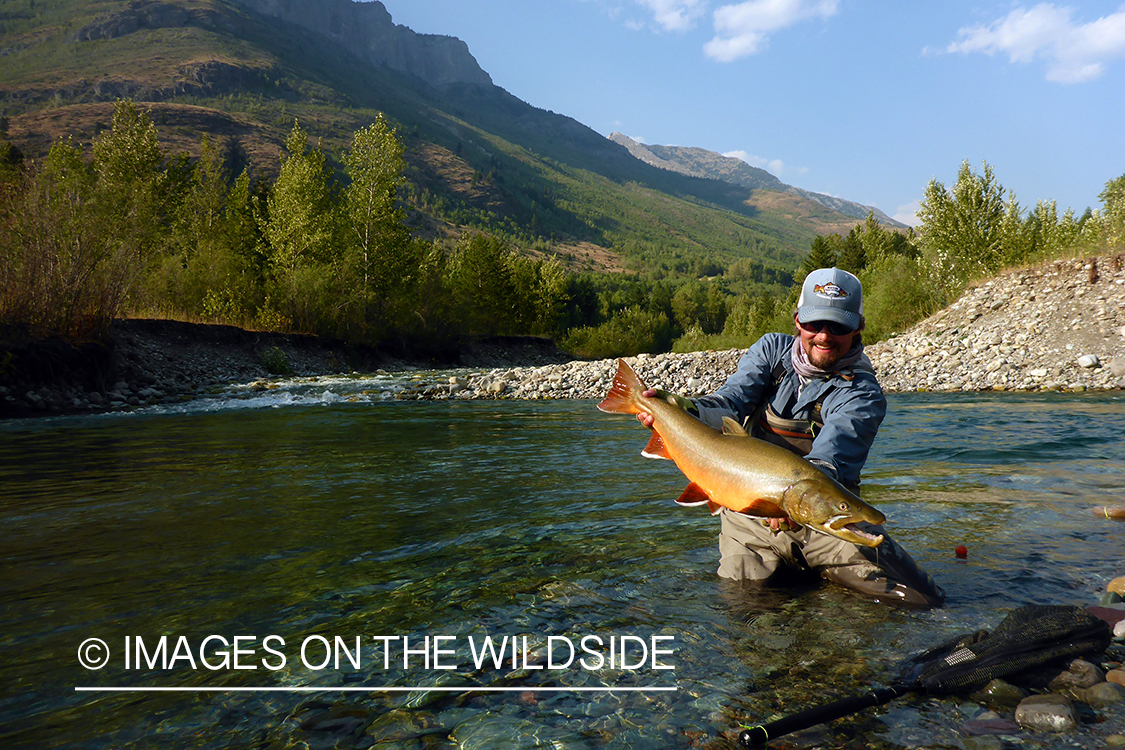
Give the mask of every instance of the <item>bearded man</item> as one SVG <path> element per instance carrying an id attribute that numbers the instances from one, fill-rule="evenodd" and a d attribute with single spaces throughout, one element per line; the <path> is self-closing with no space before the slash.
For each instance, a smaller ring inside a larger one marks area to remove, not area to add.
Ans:
<path id="1" fill-rule="evenodd" d="M 735 372 L 716 393 L 695 400 L 653 389 L 644 395 L 667 399 L 720 430 L 724 415 L 736 419 L 754 437 L 778 444 L 800 455 L 858 496 L 861 472 L 888 405 L 869 359 L 863 352 L 862 331 L 864 327 L 862 285 L 854 275 L 838 268 L 821 268 L 810 273 L 804 281 L 794 318 L 795 334 L 766 334 L 743 355 Z M 885 537 L 877 548 L 864 547 L 802 527 L 788 519 L 759 518 L 721 508 L 719 577 L 749 582 L 777 583 L 796 573 L 812 573 L 876 599 L 926 607 L 940 606 L 945 593 L 881 527 L 860 523 L 861 529 Z M 637 418 L 651 428 L 652 415 L 641 413 Z"/>

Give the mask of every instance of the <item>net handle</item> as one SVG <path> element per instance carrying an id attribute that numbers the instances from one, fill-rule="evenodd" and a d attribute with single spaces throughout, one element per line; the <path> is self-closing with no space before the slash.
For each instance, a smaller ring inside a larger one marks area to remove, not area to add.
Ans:
<path id="1" fill-rule="evenodd" d="M 769 740 L 797 731 L 846 716 L 874 706 L 882 705 L 913 690 L 908 685 L 898 684 L 889 687 L 875 689 L 865 694 L 844 698 L 822 706 L 811 708 L 766 724 L 752 727 L 745 727 L 739 736 L 740 747 L 751 748 L 764 746 Z"/>

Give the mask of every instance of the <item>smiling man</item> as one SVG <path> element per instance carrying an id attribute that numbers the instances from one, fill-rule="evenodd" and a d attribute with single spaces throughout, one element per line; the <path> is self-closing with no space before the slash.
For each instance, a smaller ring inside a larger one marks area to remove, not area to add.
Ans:
<path id="1" fill-rule="evenodd" d="M 766 334 L 743 355 L 735 373 L 712 395 L 693 400 L 660 391 L 650 391 L 645 394 L 670 399 L 705 422 L 721 429 L 724 416 L 738 420 L 752 436 L 782 446 L 802 456 L 858 495 L 860 474 L 888 406 L 871 363 L 863 352 L 862 331 L 864 326 L 862 288 L 855 275 L 833 267 L 811 272 L 804 281 L 795 316 L 795 335 Z M 796 525 L 793 521 L 752 517 L 722 508 L 721 517 L 719 577 L 774 584 L 790 573 L 812 573 L 883 601 L 893 601 L 920 606 L 938 606 L 945 599 L 943 590 L 879 527 L 866 527 L 872 533 L 885 535 L 878 548 L 861 547 Z M 651 419 L 642 414 L 640 420 L 651 426 Z"/>

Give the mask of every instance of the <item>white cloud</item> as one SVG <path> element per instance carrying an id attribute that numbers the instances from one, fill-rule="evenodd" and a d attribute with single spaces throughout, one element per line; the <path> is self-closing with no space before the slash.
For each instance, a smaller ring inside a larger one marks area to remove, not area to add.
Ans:
<path id="1" fill-rule="evenodd" d="M 1042 3 L 1028 9 L 1018 6 L 1006 16 L 987 26 L 964 27 L 958 31 L 958 39 L 945 49 L 950 53 L 1006 53 L 1012 63 L 1029 63 L 1040 58 L 1047 62 L 1047 80 L 1065 83 L 1077 83 L 1094 79 L 1102 75 L 1108 62 L 1125 54 L 1125 4 L 1112 14 L 1087 23 L 1077 24 L 1072 20 L 1073 8 Z"/>
<path id="2" fill-rule="evenodd" d="M 892 218 L 904 224 L 915 227 L 919 226 L 921 222 L 917 215 L 917 213 L 920 208 L 920 200 L 916 200 L 910 203 L 898 206 Z"/>
<path id="3" fill-rule="evenodd" d="M 723 156 L 738 158 L 751 166 L 764 169 L 779 178 L 786 171 L 786 167 L 781 159 L 769 159 L 753 155 L 743 150 L 736 150 L 724 153 Z M 805 169 L 796 170 L 797 173 L 805 173 Z"/>
<path id="4" fill-rule="evenodd" d="M 762 51 L 768 44 L 770 34 L 810 19 L 827 18 L 836 14 L 839 0 L 748 0 L 740 3 L 721 6 L 714 11 L 713 17 L 716 36 L 703 46 L 706 56 L 721 62 L 730 62 Z"/>
<path id="5" fill-rule="evenodd" d="M 701 16 L 705 9 L 705 0 L 634 0 L 640 5 L 650 11 L 656 24 L 665 31 L 685 31 L 694 27 L 696 19 Z"/>

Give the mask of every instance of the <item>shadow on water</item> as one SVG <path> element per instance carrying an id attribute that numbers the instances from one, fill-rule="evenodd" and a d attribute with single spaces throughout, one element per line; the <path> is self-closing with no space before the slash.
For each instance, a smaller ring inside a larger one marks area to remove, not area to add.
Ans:
<path id="1" fill-rule="evenodd" d="M 645 435 L 633 420 L 601 414 L 588 402 L 347 403 L 109 416 L 0 424 L 4 580 L 0 636 L 6 648 L 0 703 L 0 741 L 7 747 L 359 747 L 568 748 L 729 747 L 738 725 L 814 705 L 892 678 L 898 661 L 963 632 L 993 627 L 1005 612 L 1025 603 L 1090 603 L 1122 569 L 1121 526 L 1088 513 L 1122 485 L 1125 449 L 1116 429 L 1125 404 L 1118 396 L 895 396 L 869 465 L 863 493 L 889 515 L 888 529 L 947 590 L 948 605 L 930 613 L 896 609 L 817 583 L 762 591 L 717 580 L 716 519 L 673 505 L 685 481 L 672 464 L 640 458 Z M 813 731 L 802 741 L 832 748 L 860 738 L 866 747 L 960 747 L 968 708 L 957 700 L 908 700 Z M 75 686 L 176 687 L 411 687 L 410 692 L 75 693 Z M 124 664 L 123 646 L 139 635 L 150 648 L 166 635 L 171 664 Z M 114 656 L 102 670 L 83 670 L 75 657 L 82 641 L 103 638 Z M 319 638 L 349 647 L 360 637 L 358 658 L 317 668 Z M 210 635 L 247 637 L 239 669 L 222 665 L 222 642 L 199 646 Z M 1084 729 L 1078 744 L 1125 728 L 1121 714 L 1108 712 L 1097 736 Z M 263 648 L 270 634 L 286 662 Z M 486 637 L 500 650 L 480 661 Z M 312 643 L 308 665 L 300 657 L 300 644 Z"/>

